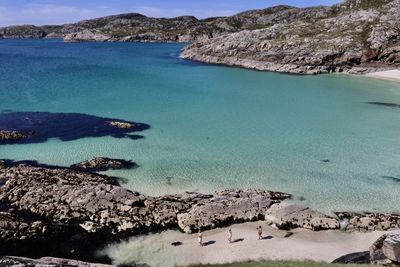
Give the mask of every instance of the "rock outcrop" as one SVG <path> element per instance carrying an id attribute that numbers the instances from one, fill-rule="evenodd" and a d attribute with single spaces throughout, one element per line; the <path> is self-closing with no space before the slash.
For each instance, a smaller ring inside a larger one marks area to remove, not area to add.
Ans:
<path id="1" fill-rule="evenodd" d="M 384 235 L 377 240 L 370 248 L 371 262 L 377 264 L 384 265 L 382 264 L 388 265 L 392 263 L 400 263 L 400 231 L 395 231 Z"/>
<path id="2" fill-rule="evenodd" d="M 0 188 L 0 206 L 2 210 L 0 218 L 0 254 L 5 255 L 11 251 L 24 256 L 60 256 L 68 258 L 79 258 L 92 255 L 86 251 L 92 249 L 94 244 L 98 245 L 133 235 L 170 228 L 178 228 L 186 232 L 190 229 L 209 229 L 234 223 L 262 219 L 268 207 L 289 197 L 285 193 L 254 190 L 226 190 L 212 194 L 190 193 L 152 197 L 128 190 L 119 186 L 116 178 L 60 167 L 40 167 L 23 164 L 16 164 L 0 169 L 0 180 L 3 184 Z M 62 251 L 58 251 L 50 244 L 51 240 L 63 240 Z M 31 248 L 40 246 L 40 251 Z"/>
<path id="3" fill-rule="evenodd" d="M 291 196 L 284 193 L 252 189 L 244 190 L 224 190 L 210 194 L 188 193 L 155 197 L 145 195 L 123 188 L 118 183 L 120 179 L 90 172 L 53 166 L 36 166 L 31 164 L 5 161 L 0 161 L 0 255 L 17 255 L 35 258 L 49 256 L 78 259 L 88 261 L 99 260 L 94 257 L 93 252 L 105 244 L 135 235 L 168 229 L 179 229 L 184 232 L 191 233 L 199 230 L 206 230 L 249 221 L 263 220 L 282 229 L 289 229 L 298 227 L 317 230 L 339 229 L 339 220 L 302 206 L 283 202 Z M 349 213 L 340 213 L 338 217 L 342 220 L 347 219 L 358 223 L 357 215 Z M 397 257 L 397 251 L 387 241 L 386 252 L 392 250 L 392 258 Z M 390 227 L 399 227 L 399 221 L 392 221 Z M 54 246 L 54 242 L 62 242 L 64 246 Z M 373 230 L 374 228 L 365 229 L 354 227 L 355 230 Z"/>
<path id="4" fill-rule="evenodd" d="M 1 142 L 5 143 L 18 141 L 26 138 L 28 136 L 23 133 L 18 131 L 13 131 L 1 130 L 0 128 L 0 144 Z"/>
<path id="5" fill-rule="evenodd" d="M 43 267 L 43 266 L 50 267 L 112 267 L 112 265 L 101 264 L 95 263 L 91 263 L 74 260 L 66 259 L 59 258 L 45 257 L 38 259 L 32 259 L 20 257 L 14 257 L 6 256 L 4 257 L 0 257 L 0 266 L 9 267 L 14 266 L 20 266 Z"/>
<path id="6" fill-rule="evenodd" d="M 217 192 L 205 202 L 201 202 L 193 205 L 189 211 L 178 214 L 178 225 L 185 233 L 192 233 L 201 230 L 206 230 L 229 225 L 233 223 L 252 221 L 263 220 L 268 209 L 272 205 L 281 201 L 289 197 L 289 195 L 283 193 L 253 190 L 240 190 L 236 191 L 228 190 Z"/>
<path id="7" fill-rule="evenodd" d="M 108 121 L 107 123 L 111 126 L 116 127 L 114 128 L 125 129 L 131 129 L 135 127 L 135 124 L 127 122 L 115 121 Z"/>
<path id="8" fill-rule="evenodd" d="M 363 232 L 376 231 L 385 231 L 393 229 L 398 229 L 400 226 L 400 215 L 391 214 L 385 213 L 367 213 L 361 214 L 363 213 L 341 212 L 337 212 L 336 214 L 339 219 L 345 222 L 345 231 L 359 231 Z"/>
<path id="9" fill-rule="evenodd" d="M 18 26 L 12 26 L 1 28 L 0 29 L 0 39 L 20 39 L 39 38 L 43 38 L 46 36 L 46 32 L 42 29 L 33 25 L 22 25 Z"/>
<path id="10" fill-rule="evenodd" d="M 271 22 L 269 26 L 264 26 L 259 29 L 240 31 L 210 39 L 195 42 L 184 49 L 181 55 L 184 58 L 208 63 L 229 65 L 262 70 L 302 74 L 316 74 L 334 72 L 363 73 L 390 68 L 400 68 L 400 23 L 398 19 L 400 7 L 400 0 L 383 0 L 379 1 L 359 0 L 348 0 L 343 3 L 330 7 L 321 7 L 298 9 L 285 9 L 264 15 L 263 19 Z"/>
<path id="11" fill-rule="evenodd" d="M 336 259 L 333 263 L 356 264 L 371 264 L 383 266 L 400 266 L 400 231 L 394 231 L 383 235 L 379 238 L 370 246 L 369 251 L 349 254 Z"/>
<path id="12" fill-rule="evenodd" d="M 315 231 L 324 230 L 335 229 L 339 229 L 340 225 L 338 220 L 334 218 L 329 217 L 321 213 L 299 205 L 295 204 L 281 203 L 273 204 L 271 208 L 267 210 L 265 218 L 268 223 L 273 224 L 280 229 L 288 230 L 294 228 L 303 228 L 310 229 Z"/>
<path id="13" fill-rule="evenodd" d="M 73 169 L 87 171 L 95 172 L 100 171 L 106 171 L 112 169 L 130 169 L 135 167 L 136 163 L 133 162 L 128 160 L 118 159 L 113 159 L 102 157 L 95 157 L 95 158 L 69 166 Z"/>
<path id="14" fill-rule="evenodd" d="M 316 74 L 334 72 L 361 73 L 400 67 L 400 23 L 398 19 L 400 7 L 400 0 L 347 0 L 342 3 L 329 7 L 298 8 L 289 6 L 280 6 L 258 10 L 251 10 L 228 17 L 209 18 L 200 20 L 191 16 L 185 16 L 173 18 L 152 18 L 136 13 L 131 13 L 98 18 L 60 26 L 46 26 L 38 27 L 29 25 L 0 28 L 0 38 L 57 38 L 62 37 L 67 41 L 128 42 L 193 42 L 180 54 L 183 58 L 216 64 L 221 64 L 263 70 L 302 74 Z"/>

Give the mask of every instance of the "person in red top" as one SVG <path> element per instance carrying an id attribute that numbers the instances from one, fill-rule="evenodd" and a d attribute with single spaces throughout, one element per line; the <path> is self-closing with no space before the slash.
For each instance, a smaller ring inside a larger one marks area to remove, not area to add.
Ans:
<path id="1" fill-rule="evenodd" d="M 261 240 L 263 239 L 262 234 L 262 229 L 261 225 L 257 228 L 258 232 L 258 239 Z"/>

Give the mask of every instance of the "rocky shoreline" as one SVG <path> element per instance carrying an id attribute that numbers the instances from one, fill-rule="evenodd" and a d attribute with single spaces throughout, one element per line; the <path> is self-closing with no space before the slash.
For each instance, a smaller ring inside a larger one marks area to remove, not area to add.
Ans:
<path id="1" fill-rule="evenodd" d="M 94 252 L 108 243 L 137 235 L 169 229 L 176 229 L 188 233 L 228 226 L 232 224 L 262 220 L 281 229 L 305 228 L 316 231 L 339 229 L 350 231 L 364 231 L 385 230 L 400 228 L 400 216 L 387 214 L 370 214 L 338 213 L 336 217 L 331 217 L 305 207 L 286 202 L 291 196 L 285 193 L 251 189 L 245 190 L 222 190 L 213 194 L 189 193 L 152 197 L 128 190 L 120 186 L 118 178 L 110 177 L 90 172 L 54 166 L 39 166 L 23 163 L 13 163 L 2 161 L 0 167 L 0 255 L 13 255 L 36 258 L 50 256 L 108 263 L 107 259 L 97 258 Z M 63 246 L 53 246 L 56 241 L 62 242 Z"/>
<path id="2" fill-rule="evenodd" d="M 173 18 L 152 18 L 136 13 L 123 14 L 82 21 L 76 23 L 57 26 L 46 26 L 38 27 L 31 25 L 13 26 L 0 28 L 0 39 L 21 38 L 62 38 L 67 42 L 93 41 L 98 42 L 192 42 L 181 53 L 182 58 L 214 64 L 220 64 L 260 70 L 299 74 L 319 74 L 337 72 L 360 74 L 400 68 L 400 24 L 398 19 L 400 7 L 400 0 L 383 0 L 379 1 L 359 0 L 347 0 L 342 3 L 327 7 L 323 6 L 304 8 L 299 8 L 288 6 L 279 6 L 257 10 L 251 10 L 227 17 L 206 18 L 200 20 L 192 16 L 185 16 Z"/>
<path id="3" fill-rule="evenodd" d="M 373 2 L 364 0 L 360 1 L 347 0 L 343 3 L 330 7 L 320 7 L 300 9 L 293 12 L 282 10 L 271 15 L 271 19 L 277 16 L 283 18 L 268 27 L 254 30 L 244 30 L 210 39 L 197 41 L 184 48 L 181 55 L 182 58 L 208 63 L 242 67 L 259 70 L 298 74 L 319 74 L 337 72 L 359 74 L 400 68 L 400 30 L 398 20 L 394 19 L 399 13 L 400 1 L 396 0 Z"/>

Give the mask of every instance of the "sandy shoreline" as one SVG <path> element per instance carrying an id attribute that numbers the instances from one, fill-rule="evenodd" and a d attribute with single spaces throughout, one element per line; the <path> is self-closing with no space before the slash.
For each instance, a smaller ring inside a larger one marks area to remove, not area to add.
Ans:
<path id="1" fill-rule="evenodd" d="M 339 231 L 328 231 L 314 232 L 303 229 L 293 230 L 294 235 L 284 238 L 286 232 L 269 227 L 262 222 L 256 222 L 236 225 L 232 226 L 234 244 L 227 244 L 227 228 L 216 229 L 203 233 L 203 240 L 207 245 L 203 247 L 199 246 L 196 235 L 188 235 L 175 231 L 166 231 L 162 233 L 133 238 L 130 241 L 111 246 L 105 251 L 115 264 L 126 264 L 134 262 L 146 263 L 152 266 L 183 266 L 196 263 L 223 263 L 250 260 L 308 260 L 330 262 L 339 257 L 354 252 L 367 251 L 372 243 L 381 236 L 384 232 L 354 233 L 347 233 Z M 256 226 L 263 225 L 266 238 L 258 241 Z M 181 246 L 174 247 L 170 244 L 177 241 L 183 242 Z"/>
<path id="2" fill-rule="evenodd" d="M 398 70 L 393 70 L 376 72 L 367 74 L 365 76 L 378 79 L 385 80 L 389 81 L 398 82 L 400 83 L 400 69 L 396 69 Z"/>

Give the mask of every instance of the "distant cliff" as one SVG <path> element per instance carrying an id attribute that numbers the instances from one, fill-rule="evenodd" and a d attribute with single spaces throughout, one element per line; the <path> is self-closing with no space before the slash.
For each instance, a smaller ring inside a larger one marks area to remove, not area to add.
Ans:
<path id="1" fill-rule="evenodd" d="M 343 3 L 328 7 L 297 8 L 288 6 L 280 6 L 259 10 L 251 10 L 228 17 L 218 17 L 199 20 L 191 15 L 173 18 L 151 18 L 135 13 L 117 15 L 82 21 L 77 23 L 58 26 L 44 26 L 38 27 L 29 25 L 0 28 L 0 38 L 62 38 L 66 41 L 137 42 L 188 42 L 193 43 L 185 48 L 181 57 L 208 63 L 222 64 L 264 70 L 304 74 L 313 74 L 335 72 L 361 73 L 390 68 L 399 68 L 400 62 L 400 0 L 348 0 Z"/>

